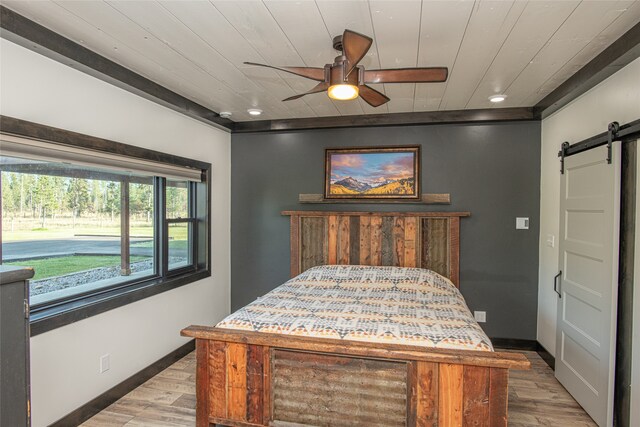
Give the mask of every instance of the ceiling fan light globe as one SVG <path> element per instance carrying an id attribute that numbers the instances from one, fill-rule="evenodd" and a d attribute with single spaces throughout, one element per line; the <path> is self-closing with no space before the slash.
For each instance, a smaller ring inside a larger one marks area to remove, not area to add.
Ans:
<path id="1" fill-rule="evenodd" d="M 327 92 L 329 97 L 333 99 L 340 100 L 351 100 L 357 98 L 359 95 L 359 90 L 357 86 L 349 84 L 337 84 L 329 87 Z"/>

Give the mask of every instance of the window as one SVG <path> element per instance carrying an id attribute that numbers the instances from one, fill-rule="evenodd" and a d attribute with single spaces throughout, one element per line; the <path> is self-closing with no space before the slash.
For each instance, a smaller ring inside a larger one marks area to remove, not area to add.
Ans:
<path id="1" fill-rule="evenodd" d="M 198 240 L 208 240 L 208 183 L 200 178 L 206 176 L 210 165 L 193 161 L 194 167 L 157 162 L 158 153 L 137 149 L 138 154 L 148 154 L 153 161 L 92 151 L 0 134 L 0 176 L 2 192 L 2 211 L 1 258 L 3 264 L 34 267 L 35 275 L 30 284 L 32 327 L 42 331 L 112 308 L 117 300 L 126 303 L 209 275 L 208 245 L 198 245 Z M 189 160 L 165 155 L 186 165 Z"/>
<path id="2" fill-rule="evenodd" d="M 166 194 L 167 206 L 168 252 L 168 268 L 170 272 L 184 268 L 188 268 L 193 265 L 193 227 L 195 220 L 190 194 L 192 193 L 189 182 L 185 181 L 167 181 L 167 189 Z"/>
<path id="3" fill-rule="evenodd" d="M 75 167 L 59 163 L 39 161 L 1 155 L 0 159 L 2 187 L 2 264 L 34 267 L 35 275 L 30 284 L 30 299 L 34 308 L 47 303 L 94 291 L 124 282 L 152 276 L 156 273 L 154 251 L 155 236 L 154 227 L 155 210 L 153 177 L 128 175 L 101 170 Z"/>

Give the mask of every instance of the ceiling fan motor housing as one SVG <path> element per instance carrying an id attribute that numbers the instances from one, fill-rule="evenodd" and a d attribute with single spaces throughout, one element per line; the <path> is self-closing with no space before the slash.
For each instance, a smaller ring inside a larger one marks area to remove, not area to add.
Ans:
<path id="1" fill-rule="evenodd" d="M 359 66 L 347 75 L 347 63 L 346 58 L 343 56 L 336 58 L 336 62 L 333 64 L 327 64 L 325 67 L 325 79 L 330 85 L 345 84 L 349 84 L 357 86 L 363 81 L 364 73 L 364 67 Z"/>

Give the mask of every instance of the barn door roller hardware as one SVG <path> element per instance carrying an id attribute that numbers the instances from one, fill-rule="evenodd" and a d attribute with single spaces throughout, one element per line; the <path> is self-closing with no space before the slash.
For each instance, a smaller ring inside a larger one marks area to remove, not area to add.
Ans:
<path id="1" fill-rule="evenodd" d="M 564 174 L 564 167 L 565 157 L 580 152 L 603 145 L 598 140 L 590 141 L 593 139 L 590 139 L 571 145 L 566 141 L 562 143 L 561 148 L 558 155 L 561 159 L 561 174 Z M 620 130 L 620 126 L 618 122 L 614 121 L 614 122 L 609 123 L 606 135 L 607 153 L 607 163 L 611 165 L 611 158 L 612 142 L 618 138 L 618 133 Z"/>
<path id="2" fill-rule="evenodd" d="M 611 155 L 612 145 L 613 141 L 619 141 L 626 142 L 635 140 L 640 138 L 640 119 L 632 122 L 622 125 L 615 121 L 610 123 L 606 132 L 600 134 L 571 145 L 567 141 L 561 145 L 561 149 L 558 153 L 561 163 L 561 174 L 564 174 L 564 165 L 566 157 L 607 144 L 607 163 L 611 163 L 612 159 Z"/>
<path id="3" fill-rule="evenodd" d="M 607 163 L 611 165 L 612 159 L 612 143 L 614 139 L 617 139 L 617 135 L 620 129 L 620 126 L 618 122 L 614 121 L 608 125 L 608 130 L 607 134 L 608 138 L 607 147 Z"/>
<path id="4" fill-rule="evenodd" d="M 559 157 L 561 157 L 561 168 L 560 170 L 561 174 L 564 174 L 564 167 L 566 152 L 570 145 L 569 142 L 566 141 L 562 143 L 560 152 L 558 154 Z"/>

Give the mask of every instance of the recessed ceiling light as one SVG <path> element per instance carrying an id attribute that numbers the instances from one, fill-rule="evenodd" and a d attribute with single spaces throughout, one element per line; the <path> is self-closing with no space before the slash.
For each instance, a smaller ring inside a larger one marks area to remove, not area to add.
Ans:
<path id="1" fill-rule="evenodd" d="M 222 118 L 227 118 L 231 117 L 232 113 L 231 112 L 223 111 L 224 112 L 220 112 L 219 115 Z"/>
<path id="2" fill-rule="evenodd" d="M 258 116 L 262 114 L 262 110 L 254 108 L 252 108 L 247 110 L 248 113 L 253 116 Z"/>
<path id="3" fill-rule="evenodd" d="M 496 94 L 498 95 L 493 95 L 488 98 L 491 102 L 496 103 L 503 102 L 507 97 L 506 95 L 500 94 Z"/>

